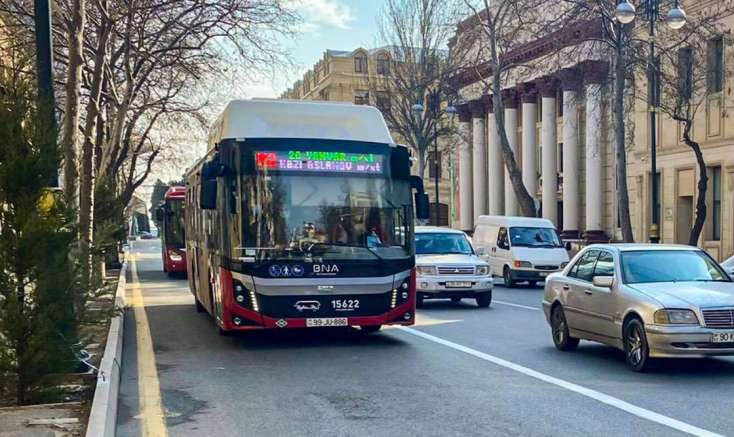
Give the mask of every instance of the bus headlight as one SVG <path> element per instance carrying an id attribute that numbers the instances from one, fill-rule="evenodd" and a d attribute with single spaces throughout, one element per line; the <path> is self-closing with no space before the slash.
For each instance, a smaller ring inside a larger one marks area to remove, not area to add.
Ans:
<path id="1" fill-rule="evenodd" d="M 169 250 L 168 255 L 171 261 L 178 262 L 182 261 L 183 257 L 179 254 L 173 251 L 170 251 Z"/>

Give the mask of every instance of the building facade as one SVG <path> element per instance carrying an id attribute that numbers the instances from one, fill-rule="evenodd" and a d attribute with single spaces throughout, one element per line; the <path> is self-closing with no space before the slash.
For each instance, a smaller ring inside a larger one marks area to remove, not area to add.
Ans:
<path id="1" fill-rule="evenodd" d="M 392 109 L 389 77 L 398 62 L 388 46 L 374 49 L 359 48 L 352 51 L 326 50 L 321 59 L 290 88 L 281 94 L 280 98 L 296 100 L 319 100 L 345 102 L 357 104 L 373 105 L 382 111 L 388 111 Z M 453 149 L 452 141 L 439 141 L 438 154 L 438 163 L 432 146 L 429 151 L 427 168 L 424 176 L 426 189 L 432 206 L 432 222 L 436 223 L 435 210 L 435 176 L 438 171 L 439 193 L 438 223 L 444 225 L 458 224 L 458 214 L 456 192 L 456 161 L 452 153 Z M 399 135 L 393 132 L 393 137 L 397 143 L 406 143 Z"/>
<path id="2" fill-rule="evenodd" d="M 619 241 L 622 237 L 619 223 L 612 109 L 611 54 L 595 45 L 602 27 L 592 22 L 580 23 L 529 42 L 508 54 L 517 62 L 532 66 L 521 73 L 509 75 L 501 96 L 504 108 L 504 125 L 522 173 L 523 183 L 538 205 L 538 215 L 553 221 L 565 239 L 583 244 L 600 241 Z M 730 117 L 734 107 L 731 89 L 734 78 L 729 72 L 734 64 L 734 42 L 727 32 L 708 43 L 707 65 L 694 68 L 706 68 L 708 77 L 714 78 L 704 108 L 699 111 L 694 128 L 694 139 L 700 143 L 708 167 L 707 220 L 699 245 L 720 261 L 734 252 L 734 120 Z M 491 96 L 485 92 L 489 66 L 481 65 L 456 80 L 464 104 L 459 108 L 460 128 L 468 140 L 459 149 L 459 227 L 471 230 L 477 216 L 484 214 L 518 215 L 518 206 L 504 166 Z M 680 124 L 661 113 L 658 118 L 657 171 L 661 243 L 687 243 L 695 212 L 698 171 L 694 154 L 682 141 Z M 633 232 L 636 241 L 646 241 L 650 238 L 651 202 L 650 120 L 647 104 L 639 99 L 628 119 L 627 180 Z M 479 18 L 471 17 L 459 25 L 453 44 L 472 44 Z M 692 15 L 712 1 L 682 2 L 688 13 Z M 725 14 L 720 17 L 721 28 L 730 29 L 734 24 L 734 16 Z"/>

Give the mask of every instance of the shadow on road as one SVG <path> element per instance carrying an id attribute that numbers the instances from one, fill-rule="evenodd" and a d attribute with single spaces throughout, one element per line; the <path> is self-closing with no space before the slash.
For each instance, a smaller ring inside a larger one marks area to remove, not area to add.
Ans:
<path id="1" fill-rule="evenodd" d="M 685 376 L 686 383 L 695 382 L 700 379 L 704 379 L 709 383 L 719 378 L 723 382 L 730 383 L 734 372 L 734 362 L 711 357 L 702 359 L 692 358 L 666 358 L 656 359 L 651 370 L 644 374 L 643 379 L 649 379 L 653 375 L 668 376 Z M 588 366 L 626 367 L 624 352 L 612 347 L 583 341 L 577 351 L 564 354 L 571 358 L 588 361 Z M 548 349 L 554 349 L 550 345 Z"/>

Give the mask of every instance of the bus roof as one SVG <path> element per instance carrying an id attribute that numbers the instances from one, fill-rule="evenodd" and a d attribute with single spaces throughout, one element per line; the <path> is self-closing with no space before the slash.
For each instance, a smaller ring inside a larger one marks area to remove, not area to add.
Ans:
<path id="1" fill-rule="evenodd" d="M 381 113 L 378 109 L 370 106 L 334 102 L 263 99 L 232 100 L 212 126 L 209 136 L 209 151 L 223 139 L 280 138 L 329 139 L 393 144 L 393 140 Z"/>
<path id="2" fill-rule="evenodd" d="M 186 192 L 186 186 L 171 186 L 165 194 L 164 198 L 165 200 L 174 199 L 184 199 Z"/>

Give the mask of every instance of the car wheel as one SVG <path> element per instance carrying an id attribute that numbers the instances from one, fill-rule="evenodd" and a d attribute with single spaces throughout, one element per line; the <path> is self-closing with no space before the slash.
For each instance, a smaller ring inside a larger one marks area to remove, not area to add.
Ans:
<path id="1" fill-rule="evenodd" d="M 630 320 L 625 324 L 624 333 L 624 347 L 626 362 L 631 369 L 637 372 L 644 372 L 650 368 L 651 360 L 649 353 L 649 348 L 646 337 L 644 326 L 640 320 L 635 318 Z"/>
<path id="2" fill-rule="evenodd" d="M 369 325 L 365 326 L 361 326 L 360 328 L 362 333 L 368 334 L 377 332 L 381 329 L 382 325 Z"/>
<path id="3" fill-rule="evenodd" d="M 451 300 L 454 303 L 460 303 L 462 299 L 459 297 L 452 297 Z"/>
<path id="4" fill-rule="evenodd" d="M 416 307 L 418 308 L 422 308 L 424 305 L 424 297 L 422 294 L 418 293 L 416 297 Z"/>
<path id="5" fill-rule="evenodd" d="M 512 277 L 510 269 L 506 266 L 504 269 L 503 273 L 503 277 L 504 281 L 506 287 L 511 288 L 515 287 L 515 282 Z"/>
<path id="6" fill-rule="evenodd" d="M 551 315 L 551 324 L 553 341 L 556 348 L 561 351 L 573 351 L 579 346 L 579 339 L 570 336 L 569 329 L 562 306 L 558 305 L 553 308 Z"/>
<path id="7" fill-rule="evenodd" d="M 198 313 L 201 313 L 206 311 L 205 307 L 201 304 L 197 298 L 195 298 L 195 302 L 196 310 Z"/>
<path id="8" fill-rule="evenodd" d="M 486 308 L 490 306 L 492 301 L 492 292 L 490 291 L 488 292 L 478 293 L 476 296 L 476 302 L 478 307 L 482 308 Z"/>

